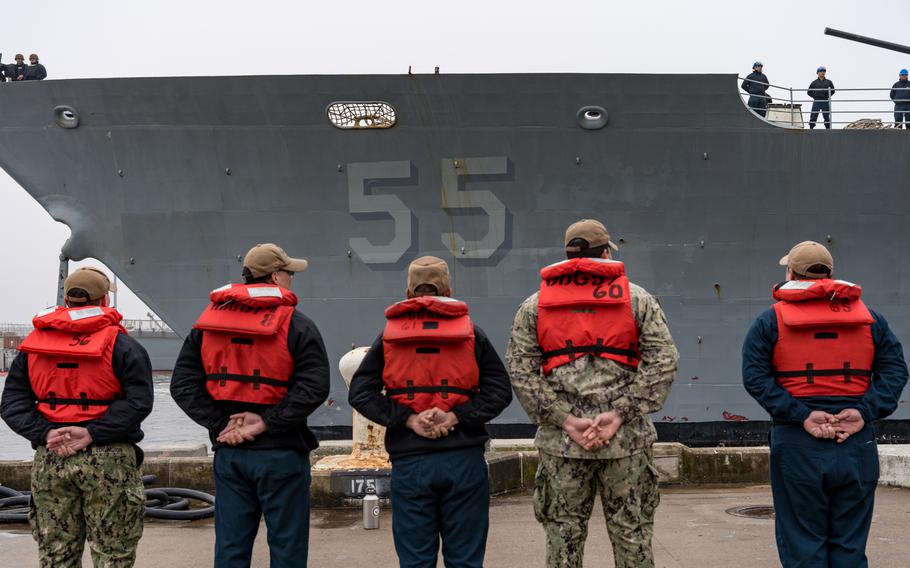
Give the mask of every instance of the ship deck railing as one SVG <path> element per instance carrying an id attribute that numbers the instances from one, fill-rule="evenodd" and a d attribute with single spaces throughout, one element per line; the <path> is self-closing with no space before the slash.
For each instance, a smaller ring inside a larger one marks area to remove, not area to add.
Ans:
<path id="1" fill-rule="evenodd" d="M 160 337 L 164 338 L 173 337 L 177 337 L 177 335 L 169 326 L 159 319 L 124 319 L 121 323 L 126 330 L 132 335 L 139 337 Z"/>
<path id="2" fill-rule="evenodd" d="M 123 319 L 121 325 L 132 335 L 137 335 L 140 337 L 175 337 L 177 334 L 165 323 L 158 319 Z M 12 336 L 23 338 L 27 336 L 33 330 L 33 326 L 26 324 L 16 324 L 4 323 L 0 325 L 0 337 L 7 336 Z"/>
<path id="3" fill-rule="evenodd" d="M 800 89 L 756 81 L 738 76 L 737 89 L 745 106 L 751 110 L 756 117 L 776 126 L 787 128 L 807 128 L 807 121 L 803 116 L 811 111 L 811 103 L 818 102 L 809 95 L 815 91 L 823 91 L 827 89 Z M 890 98 L 890 91 L 895 90 L 910 90 L 910 86 L 905 89 L 888 87 L 856 88 L 834 88 L 835 95 L 827 99 L 832 127 L 842 129 L 865 128 L 894 128 L 894 102 Z M 744 81 L 768 86 L 765 97 L 770 105 L 774 105 L 764 117 L 755 112 L 755 108 L 749 107 L 748 100 L 751 95 L 743 91 L 740 87 Z M 820 110 L 815 128 L 824 128 L 824 118 Z M 910 103 L 910 99 L 902 102 Z"/>

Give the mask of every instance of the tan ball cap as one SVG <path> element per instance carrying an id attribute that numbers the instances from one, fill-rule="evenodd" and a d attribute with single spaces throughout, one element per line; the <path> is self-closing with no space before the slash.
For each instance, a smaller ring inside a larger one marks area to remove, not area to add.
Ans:
<path id="1" fill-rule="evenodd" d="M 825 278 L 833 274 L 833 258 L 827 248 L 819 243 L 812 241 L 804 241 L 792 247 L 788 254 L 781 258 L 779 264 L 788 267 L 795 273 L 811 278 Z M 828 268 L 828 273 L 810 272 L 809 268 L 816 265 L 822 265 Z"/>
<path id="2" fill-rule="evenodd" d="M 81 289 L 86 291 L 89 295 L 91 301 L 96 301 L 102 298 L 109 292 L 117 292 L 116 286 L 101 269 L 89 267 L 83 267 L 75 271 L 68 275 L 64 282 L 64 293 L 66 300 L 72 303 L 84 303 L 88 300 L 84 298 L 70 297 L 69 292 L 74 289 Z"/>
<path id="3" fill-rule="evenodd" d="M 568 252 L 579 252 L 582 248 L 575 246 L 568 246 L 573 239 L 580 238 L 588 242 L 588 248 L 595 248 L 601 246 L 608 245 L 610 249 L 615 251 L 619 249 L 611 240 L 610 234 L 602 223 L 596 220 L 590 219 L 583 219 L 570 225 L 565 234 L 565 250 Z"/>
<path id="4" fill-rule="evenodd" d="M 250 270 L 254 278 L 258 278 L 269 275 L 280 270 L 291 272 L 302 272 L 308 268 L 308 260 L 289 257 L 283 249 L 275 244 L 267 243 L 254 246 L 246 255 L 243 262 L 243 266 Z"/>
<path id="5" fill-rule="evenodd" d="M 435 286 L 437 295 L 443 295 L 450 291 L 450 277 L 447 263 L 442 259 L 432 256 L 423 256 L 413 261 L 408 268 L 408 279 L 407 283 L 408 289 L 411 293 L 415 293 L 417 287 L 424 284 Z"/>

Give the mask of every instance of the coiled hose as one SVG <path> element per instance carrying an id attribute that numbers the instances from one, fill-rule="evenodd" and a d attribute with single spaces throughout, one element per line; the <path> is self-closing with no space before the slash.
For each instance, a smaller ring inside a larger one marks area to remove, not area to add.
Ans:
<path id="1" fill-rule="evenodd" d="M 182 521 L 203 519 L 214 515 L 215 505 L 215 496 L 205 492 L 182 488 L 146 488 L 145 493 L 145 516 L 150 518 Z M 30 492 L 19 492 L 4 486 L 0 486 L 0 523 L 26 523 L 29 508 Z M 155 483 L 156 479 L 155 475 L 147 475 L 142 477 L 143 484 L 147 486 Z M 193 509 L 189 507 L 191 500 L 207 504 L 207 506 Z"/>

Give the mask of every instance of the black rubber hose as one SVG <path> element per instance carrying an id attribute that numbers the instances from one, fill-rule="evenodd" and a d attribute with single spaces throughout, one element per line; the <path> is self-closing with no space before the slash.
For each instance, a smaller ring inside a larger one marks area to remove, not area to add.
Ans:
<path id="1" fill-rule="evenodd" d="M 7 495 L 0 500 L 0 523 L 23 523 L 27 522 L 28 509 L 30 498 L 29 494 L 24 494 L 5 487 L 0 487 L 3 490 L 0 495 Z"/>
<path id="2" fill-rule="evenodd" d="M 145 489 L 145 497 L 147 502 L 146 506 L 148 507 L 153 506 L 148 504 L 148 501 L 153 500 L 157 500 L 161 504 L 167 504 L 169 497 L 166 492 L 156 488 L 157 489 Z"/>
<path id="3" fill-rule="evenodd" d="M 214 515 L 215 497 L 207 493 L 190 489 L 176 488 L 161 488 L 158 490 L 166 492 L 170 496 L 181 497 L 201 501 L 209 504 L 209 506 L 204 508 L 184 510 L 172 510 L 161 508 L 146 509 L 146 516 L 157 519 L 176 520 L 197 520 L 210 517 Z"/>
<path id="4" fill-rule="evenodd" d="M 157 476 L 152 474 L 148 474 L 141 477 L 141 478 L 143 485 L 149 485 L 154 484 L 157 480 Z"/>
<path id="5" fill-rule="evenodd" d="M 7 497 L 0 499 L 0 509 L 7 507 L 14 506 L 28 506 L 30 497 L 27 495 L 20 495 L 15 496 Z"/>
<path id="6" fill-rule="evenodd" d="M 189 510 L 189 500 L 185 498 L 176 498 L 171 500 L 171 502 L 158 508 L 162 509 L 176 511 Z"/>
<path id="7" fill-rule="evenodd" d="M 146 505 L 145 510 L 145 516 L 152 518 L 170 520 L 197 520 L 214 516 L 215 497 L 205 492 L 180 488 L 154 488 L 145 490 Z M 23 523 L 27 522 L 28 507 L 30 498 L 30 494 L 19 492 L 0 486 L 0 495 L 6 495 L 0 499 L 0 522 Z M 189 500 L 202 501 L 210 506 L 196 509 L 189 509 Z M 155 476 L 143 476 L 143 483 L 154 483 Z"/>

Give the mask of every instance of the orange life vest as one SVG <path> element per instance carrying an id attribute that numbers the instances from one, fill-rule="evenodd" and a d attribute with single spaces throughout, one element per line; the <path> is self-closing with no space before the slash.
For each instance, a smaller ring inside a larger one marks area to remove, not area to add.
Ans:
<path id="1" fill-rule="evenodd" d="M 820 279 L 788 281 L 775 288 L 772 296 L 780 301 L 773 306 L 777 316 L 778 340 L 773 351 L 772 362 L 776 381 L 795 397 L 824 396 L 863 396 L 871 383 L 874 346 L 871 329 L 874 319 L 861 299 L 861 286 L 838 280 Z"/>
<path id="2" fill-rule="evenodd" d="M 398 302 L 385 310 L 387 321 L 383 334 L 384 369 L 382 378 L 387 396 L 419 412 L 435 407 L 448 411 L 453 407 L 468 401 L 479 390 L 479 369 L 476 361 L 474 329 L 466 303 L 450 298 L 425 296 Z"/>
<path id="3" fill-rule="evenodd" d="M 294 368 L 294 362 L 288 348 L 288 335 L 291 318 L 298 301 L 294 292 L 272 284 L 231 284 L 212 291 L 210 295 L 211 304 L 201 314 L 193 328 L 203 330 L 201 356 L 207 380 L 206 388 L 214 399 L 224 401 L 235 401 L 267 405 L 274 405 L 284 398 L 289 388 Z"/>
<path id="4" fill-rule="evenodd" d="M 629 285 L 622 262 L 607 259 L 577 258 L 553 264 L 541 270 L 541 282 L 538 303 L 537 333 L 543 359 L 543 373 L 548 376 L 555 368 L 587 355 L 609 359 L 636 370 L 640 360 L 637 325 L 632 312 Z"/>
<path id="5" fill-rule="evenodd" d="M 28 354 L 28 374 L 32 389 L 37 399 L 37 409 L 48 421 L 56 423 L 80 423 L 97 419 L 104 415 L 115 400 L 122 397 L 121 385 L 112 368 L 112 357 L 117 334 L 127 332 L 120 325 L 123 316 L 114 309 L 100 306 L 62 308 L 50 308 L 36 315 L 33 321 L 34 331 L 19 345 L 19 350 Z"/>

